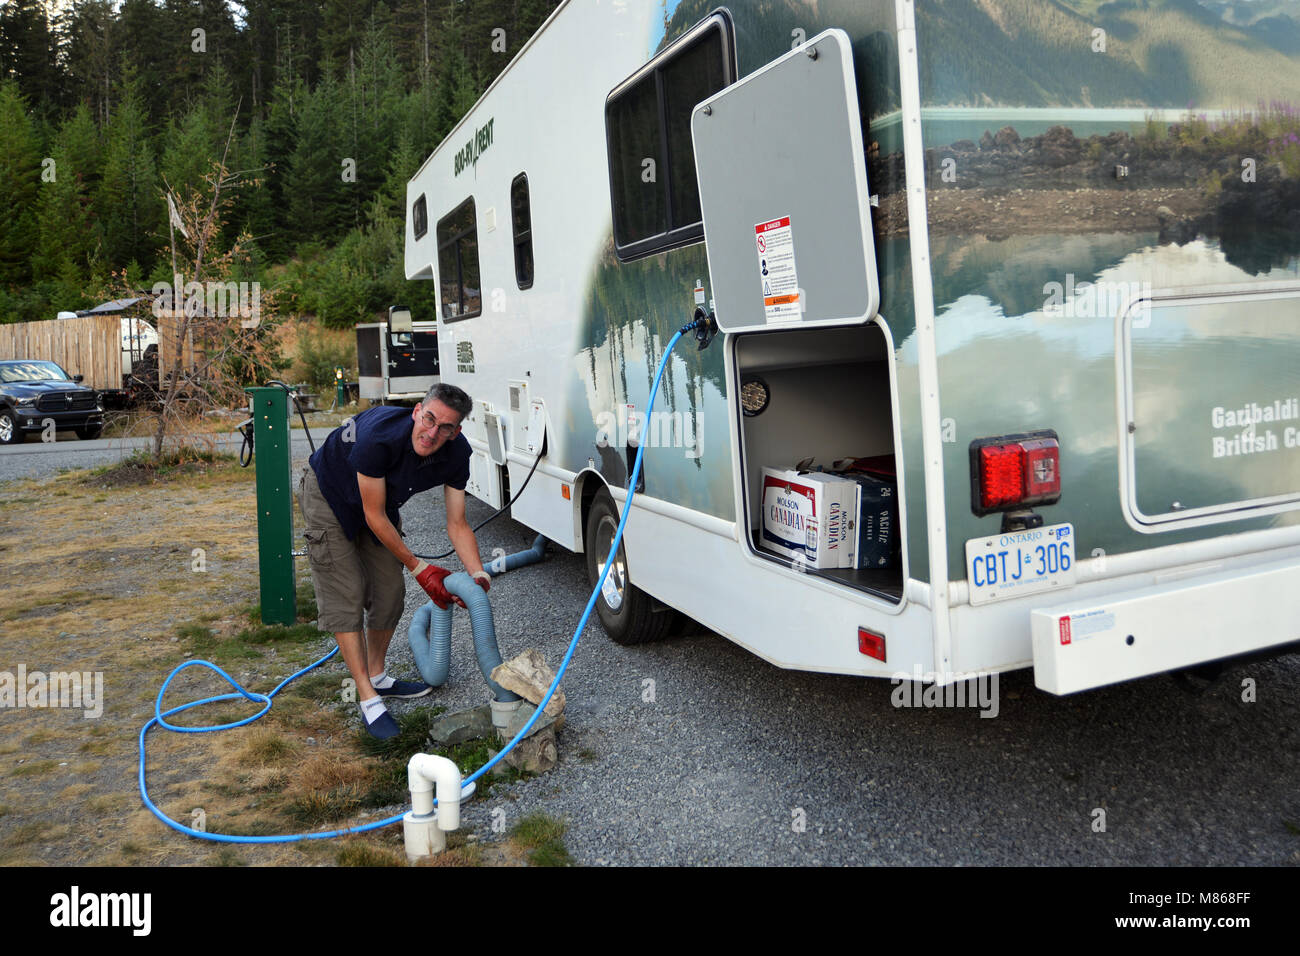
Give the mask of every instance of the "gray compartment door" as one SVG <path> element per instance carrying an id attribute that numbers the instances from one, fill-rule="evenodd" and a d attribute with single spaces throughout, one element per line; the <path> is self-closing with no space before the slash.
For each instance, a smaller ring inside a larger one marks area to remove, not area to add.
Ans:
<path id="1" fill-rule="evenodd" d="M 692 115 L 692 129 L 709 266 L 718 324 L 726 333 L 761 328 L 809 327 L 861 323 L 875 316 L 880 301 L 871 227 L 870 202 L 850 40 L 842 30 L 829 30 L 698 105 Z"/>

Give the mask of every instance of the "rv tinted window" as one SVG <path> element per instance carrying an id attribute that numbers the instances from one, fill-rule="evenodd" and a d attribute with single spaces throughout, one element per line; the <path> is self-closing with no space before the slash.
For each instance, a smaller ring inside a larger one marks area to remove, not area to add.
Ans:
<path id="1" fill-rule="evenodd" d="M 657 167 L 661 160 L 657 83 L 652 73 L 607 106 L 607 116 L 613 195 L 613 218 L 617 245 L 624 246 L 666 232 L 668 227 L 666 197 Z"/>
<path id="2" fill-rule="evenodd" d="M 428 219 L 426 198 L 423 194 L 414 202 L 412 210 L 412 221 L 414 237 L 417 240 L 423 237 L 427 232 Z"/>
<path id="3" fill-rule="evenodd" d="M 532 287 L 533 282 L 533 258 L 531 232 L 531 216 L 527 175 L 522 173 L 513 180 L 511 188 L 511 208 L 516 277 L 518 287 L 522 290 Z"/>
<path id="4" fill-rule="evenodd" d="M 607 100 L 606 113 L 615 245 L 619 259 L 628 260 L 701 239 L 703 235 L 689 117 L 696 105 L 734 81 L 736 73 L 730 19 L 721 12 L 700 23 L 617 88 Z"/>
<path id="5" fill-rule="evenodd" d="M 472 197 L 437 223 L 436 233 L 438 245 L 439 278 L 443 319 L 469 318 L 481 314 L 481 291 L 477 242 L 475 204 Z"/>

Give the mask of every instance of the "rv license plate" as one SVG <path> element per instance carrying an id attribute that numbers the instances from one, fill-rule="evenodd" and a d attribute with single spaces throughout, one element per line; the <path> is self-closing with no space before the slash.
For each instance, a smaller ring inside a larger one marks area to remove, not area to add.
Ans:
<path id="1" fill-rule="evenodd" d="M 971 605 L 975 606 L 1073 585 L 1076 580 L 1076 559 L 1072 524 L 1065 523 L 1016 532 L 1002 533 L 966 541 L 966 571 Z"/>

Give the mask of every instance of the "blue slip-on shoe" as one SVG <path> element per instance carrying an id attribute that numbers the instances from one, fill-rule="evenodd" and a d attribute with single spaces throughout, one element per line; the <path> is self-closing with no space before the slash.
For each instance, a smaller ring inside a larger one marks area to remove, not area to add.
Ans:
<path id="1" fill-rule="evenodd" d="M 375 688 L 377 693 L 384 698 L 407 699 L 419 698 L 431 693 L 433 689 L 430 685 L 422 682 L 396 680 L 391 686 L 382 689 Z"/>
<path id="2" fill-rule="evenodd" d="M 400 732 L 399 726 L 390 714 L 386 710 L 374 722 L 365 722 L 365 728 L 371 736 L 381 740 L 386 740 L 397 736 Z"/>

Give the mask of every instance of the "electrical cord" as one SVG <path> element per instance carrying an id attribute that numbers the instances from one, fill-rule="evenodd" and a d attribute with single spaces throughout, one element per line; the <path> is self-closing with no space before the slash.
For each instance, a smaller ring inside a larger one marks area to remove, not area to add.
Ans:
<path id="1" fill-rule="evenodd" d="M 546 451 L 545 441 L 528 474 L 519 489 L 503 507 L 471 529 L 476 533 L 480 529 L 506 512 L 515 503 L 526 488 Z M 427 561 L 436 561 L 441 560 L 453 554 L 455 549 L 453 547 L 438 555 L 422 555 L 413 553 L 415 557 Z"/>

